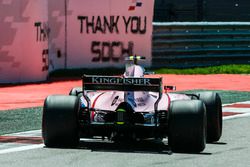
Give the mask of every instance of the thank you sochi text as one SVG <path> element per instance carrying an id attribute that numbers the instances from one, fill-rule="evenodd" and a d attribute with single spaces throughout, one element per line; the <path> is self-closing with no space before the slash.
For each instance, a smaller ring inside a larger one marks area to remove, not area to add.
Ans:
<path id="1" fill-rule="evenodd" d="M 77 18 L 79 22 L 80 28 L 80 34 L 85 35 L 95 34 L 96 35 L 109 35 L 116 36 L 114 35 L 124 36 L 124 39 L 126 39 L 126 35 L 142 35 L 146 34 L 147 30 L 147 16 L 118 16 L 112 15 L 110 16 L 78 16 Z M 90 51 L 94 56 L 91 62 L 118 62 L 124 59 L 125 56 L 132 55 L 134 54 L 134 49 L 135 45 L 132 40 L 128 41 L 124 40 L 102 40 L 104 41 L 96 40 L 91 41 Z"/>

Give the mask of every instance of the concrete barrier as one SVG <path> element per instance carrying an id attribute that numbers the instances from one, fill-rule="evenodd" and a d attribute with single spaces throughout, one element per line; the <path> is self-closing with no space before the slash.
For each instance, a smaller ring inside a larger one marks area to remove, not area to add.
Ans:
<path id="1" fill-rule="evenodd" d="M 1 35 L 0 42 L 0 83 L 9 83 L 32 82 L 45 80 L 49 72 L 58 69 L 85 68 L 112 67 L 119 67 L 124 64 L 124 57 L 135 54 L 144 56 L 148 58 L 144 63 L 145 66 L 151 66 L 151 56 L 152 25 L 154 0 L 90 0 L 76 0 L 72 1 L 68 0 L 0 0 L 0 31 Z"/>

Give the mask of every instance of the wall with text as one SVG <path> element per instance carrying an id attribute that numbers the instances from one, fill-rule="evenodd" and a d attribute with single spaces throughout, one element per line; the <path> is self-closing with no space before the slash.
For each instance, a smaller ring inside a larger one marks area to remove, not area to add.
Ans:
<path id="1" fill-rule="evenodd" d="M 143 65 L 151 66 L 151 56 L 152 24 L 154 0 L 101 0 L 90 0 L 73 0 L 75 1 L 63 0 L 52 1 L 46 0 L 0 0 L 0 31 L 1 35 L 0 42 L 0 83 L 33 82 L 46 80 L 47 76 L 49 72 L 57 69 L 86 68 L 115 67 L 120 67 L 124 65 L 124 57 L 135 54 L 144 56 L 147 58 Z"/>

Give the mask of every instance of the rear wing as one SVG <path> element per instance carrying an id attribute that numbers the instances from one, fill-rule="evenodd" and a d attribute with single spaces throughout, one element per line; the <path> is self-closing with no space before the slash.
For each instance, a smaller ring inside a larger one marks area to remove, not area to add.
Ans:
<path id="1" fill-rule="evenodd" d="M 158 92 L 159 94 L 158 98 L 155 103 L 154 106 L 155 114 L 155 118 L 157 118 L 158 111 L 157 113 L 158 104 L 162 96 L 162 78 L 129 78 L 110 76 L 101 76 L 87 75 L 83 75 L 82 80 L 83 78 L 83 95 L 84 97 L 87 101 L 87 108 L 90 109 L 90 100 L 86 94 L 86 90 L 107 90 L 128 91 L 145 91 Z M 156 121 L 156 126 L 157 124 L 157 119 L 155 119 Z"/>
<path id="2" fill-rule="evenodd" d="M 106 76 L 83 75 L 82 80 L 83 78 L 83 91 L 86 90 L 108 90 L 127 91 L 149 91 L 162 93 L 162 78 L 126 78 L 122 77 Z"/>

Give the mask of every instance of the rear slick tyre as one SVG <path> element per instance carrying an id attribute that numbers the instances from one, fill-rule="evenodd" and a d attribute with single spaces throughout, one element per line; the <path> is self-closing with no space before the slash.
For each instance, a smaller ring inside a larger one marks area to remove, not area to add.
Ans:
<path id="1" fill-rule="evenodd" d="M 78 124 L 77 115 L 79 107 L 79 101 L 77 97 L 75 96 L 71 96 L 56 95 L 52 96 L 48 96 L 45 101 L 44 103 L 42 123 L 42 134 L 44 142 L 44 144 L 48 147 L 56 147 L 60 148 L 75 147 L 78 145 L 79 141 L 78 128 Z"/>
<path id="2" fill-rule="evenodd" d="M 207 116 L 207 142 L 212 143 L 210 142 L 215 142 L 219 140 L 222 134 L 222 111 L 222 106 L 221 99 L 218 93 L 212 92 L 200 92 L 196 94 L 198 95 L 200 100 L 204 102 L 206 106 Z"/>
<path id="3" fill-rule="evenodd" d="M 179 100 L 177 101 L 173 101 L 171 104 L 169 114 L 169 128 L 168 133 L 169 131 L 168 137 L 169 145 L 172 151 L 175 152 L 201 152 L 205 149 L 206 143 L 206 111 L 205 106 L 203 102 L 199 100 Z"/>

